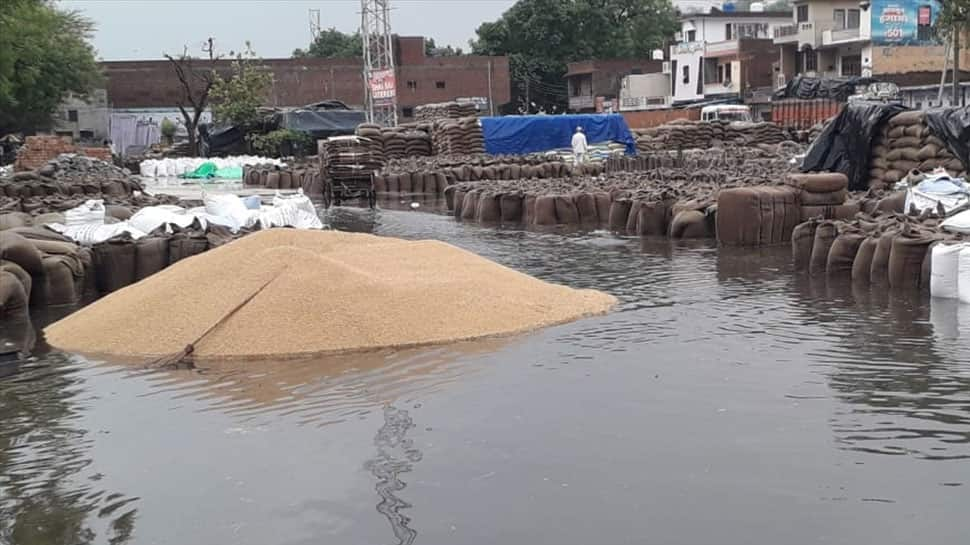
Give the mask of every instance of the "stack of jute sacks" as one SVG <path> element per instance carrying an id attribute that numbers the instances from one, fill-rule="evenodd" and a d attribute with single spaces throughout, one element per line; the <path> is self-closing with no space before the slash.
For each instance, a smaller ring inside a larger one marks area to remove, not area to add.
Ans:
<path id="1" fill-rule="evenodd" d="M 848 178 L 842 173 L 794 173 L 787 176 L 787 183 L 798 190 L 798 198 L 800 206 L 800 217 L 803 222 L 809 218 L 836 219 L 850 219 L 861 209 L 858 202 L 848 200 Z"/>
<path id="2" fill-rule="evenodd" d="M 243 167 L 243 181 L 245 186 L 257 186 L 275 190 L 280 189 L 286 190 L 295 189 L 301 189 L 307 194 L 313 196 L 323 195 L 323 179 L 320 169 L 309 166 L 301 167 L 280 167 L 276 165 L 268 165 L 248 165 Z"/>
<path id="3" fill-rule="evenodd" d="M 379 160 L 382 164 L 386 162 L 386 158 L 384 148 L 384 140 L 382 128 L 376 124 L 360 124 L 355 131 L 356 135 L 365 139 L 364 143 L 372 153 L 373 157 Z"/>
<path id="4" fill-rule="evenodd" d="M 433 149 L 436 154 L 455 155 L 479 154 L 485 152 L 484 137 L 477 117 L 466 117 L 458 119 L 442 119 L 434 122 L 432 136 Z"/>
<path id="5" fill-rule="evenodd" d="M 893 116 L 885 123 L 873 142 L 870 156 L 869 187 L 878 188 L 890 186 L 900 181 L 913 171 L 928 172 L 940 167 L 946 168 L 951 176 L 966 176 L 967 166 L 952 154 L 943 141 L 932 134 L 926 122 L 925 113 L 920 111 L 906 111 Z"/>
<path id="6" fill-rule="evenodd" d="M 778 144 L 788 139 L 783 129 L 772 123 L 735 123 L 675 120 L 661 126 L 640 130 L 636 138 L 638 151 L 643 152 L 685 149 L 704 149 L 713 147 L 734 146 L 745 147 L 759 145 L 769 145 Z"/>
<path id="7" fill-rule="evenodd" d="M 475 116 L 477 112 L 477 107 L 473 104 L 462 104 L 453 101 L 451 102 L 437 103 L 421 105 L 414 108 L 414 117 L 420 121 L 431 121 L 443 118 L 455 118 Z"/>
<path id="8" fill-rule="evenodd" d="M 810 274 L 849 277 L 856 283 L 890 286 L 895 289 L 928 287 L 932 274 L 932 249 L 936 244 L 961 242 L 966 236 L 940 230 L 941 219 L 931 214 L 909 215 L 896 212 L 876 212 L 872 215 L 861 213 L 850 221 L 812 219 L 797 226 L 792 235 L 793 256 L 796 270 L 806 271 Z"/>

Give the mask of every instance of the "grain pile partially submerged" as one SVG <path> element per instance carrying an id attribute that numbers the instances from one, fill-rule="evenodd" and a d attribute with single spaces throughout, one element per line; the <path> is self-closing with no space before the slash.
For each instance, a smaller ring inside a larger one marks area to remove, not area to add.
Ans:
<path id="1" fill-rule="evenodd" d="M 592 290 L 579 290 L 547 283 L 444 243 L 433 241 L 410 241 L 359 234 L 275 229 L 256 233 L 227 245 L 180 262 L 140 282 L 112 294 L 46 328 L 48 342 L 63 350 L 110 356 L 152 358 L 178 353 L 192 342 L 197 358 L 253 359 L 297 356 L 437 343 L 522 332 L 608 311 L 617 302 L 612 296 Z"/>

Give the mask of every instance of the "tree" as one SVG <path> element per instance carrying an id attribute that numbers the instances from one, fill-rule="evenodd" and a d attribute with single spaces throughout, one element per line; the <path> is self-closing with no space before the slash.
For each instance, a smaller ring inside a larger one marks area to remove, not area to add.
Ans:
<path id="1" fill-rule="evenodd" d="M 245 51 L 238 54 L 232 63 L 231 74 L 227 80 L 217 73 L 210 94 L 210 100 L 215 120 L 250 127 L 260 121 L 260 108 L 263 104 L 266 93 L 272 83 L 272 74 L 262 67 L 261 62 L 247 41 Z"/>
<path id="2" fill-rule="evenodd" d="M 478 38 L 471 43 L 474 54 L 509 55 L 514 97 L 524 111 L 553 111 L 566 107 L 567 93 L 563 76 L 568 62 L 599 58 L 649 57 L 652 50 L 663 47 L 666 41 L 678 28 L 676 12 L 669 0 L 519 0 L 496 21 L 483 23 L 476 31 Z"/>
<path id="3" fill-rule="evenodd" d="M 951 105 L 959 105 L 960 89 L 960 43 L 961 35 L 966 38 L 970 38 L 970 0 L 941 0 L 941 8 L 936 23 L 936 33 L 942 40 L 951 42 L 953 57 L 953 76 Z"/>
<path id="4" fill-rule="evenodd" d="M 209 96 L 217 77 L 216 66 L 217 57 L 214 51 L 213 40 L 210 36 L 207 42 L 208 46 L 203 46 L 203 52 L 207 54 L 208 59 L 202 59 L 189 55 L 187 46 L 183 48 L 183 53 L 176 58 L 169 54 L 164 54 L 165 58 L 170 61 L 181 86 L 180 96 L 176 100 L 176 105 L 182 115 L 188 135 L 188 140 L 190 151 L 193 155 L 199 155 L 199 149 L 197 132 L 200 118 L 208 105 Z"/>
<path id="5" fill-rule="evenodd" d="M 425 41 L 425 54 L 429 57 L 440 57 L 461 56 L 464 54 L 462 48 L 455 48 L 450 45 L 443 47 L 437 47 L 434 38 L 427 38 Z"/>
<path id="6" fill-rule="evenodd" d="M 0 12 L 0 134 L 50 128 L 53 124 L 53 115 L 69 91 L 83 96 L 103 81 L 95 56 L 95 52 L 88 40 L 94 28 L 93 23 L 76 12 L 59 9 L 53 3 L 40 0 L 5 0 Z"/>
<path id="7" fill-rule="evenodd" d="M 362 39 L 360 33 L 346 34 L 334 28 L 331 28 L 320 32 L 306 50 L 300 49 L 294 50 L 292 57 L 346 58 L 362 58 Z"/>

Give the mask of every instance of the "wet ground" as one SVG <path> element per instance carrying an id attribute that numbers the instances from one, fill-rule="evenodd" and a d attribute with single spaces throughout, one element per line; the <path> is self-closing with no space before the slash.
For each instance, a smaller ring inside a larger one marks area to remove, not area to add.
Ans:
<path id="1" fill-rule="evenodd" d="M 792 275 L 789 248 L 731 251 L 708 244 L 614 238 L 604 233 L 535 233 L 458 224 L 448 217 L 417 212 L 338 209 L 330 218 L 339 228 L 405 237 L 442 239 L 546 280 L 608 291 L 623 301 L 615 313 L 518 337 L 409 352 L 160 372 L 94 362 L 42 348 L 34 361 L 0 367 L 0 505 L 0 543 L 31 545 L 94 543 L 264 544 L 444 544 L 539 543 L 574 544 L 956 544 L 970 537 L 970 349 L 970 308 L 914 295 Z M 57 314 L 34 314 L 40 325 Z"/>

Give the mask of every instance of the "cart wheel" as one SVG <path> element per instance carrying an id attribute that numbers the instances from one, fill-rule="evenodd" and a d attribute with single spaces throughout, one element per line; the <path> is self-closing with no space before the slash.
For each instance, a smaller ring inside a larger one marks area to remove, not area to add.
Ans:
<path id="1" fill-rule="evenodd" d="M 371 209 L 375 209 L 376 207 L 377 198 L 376 191 L 370 191 L 368 195 L 368 200 L 369 208 Z"/>
<path id="2" fill-rule="evenodd" d="M 323 195 L 323 204 L 325 209 L 329 208 L 332 204 L 333 200 L 333 193 L 331 184 L 327 183 L 324 188 Z"/>

